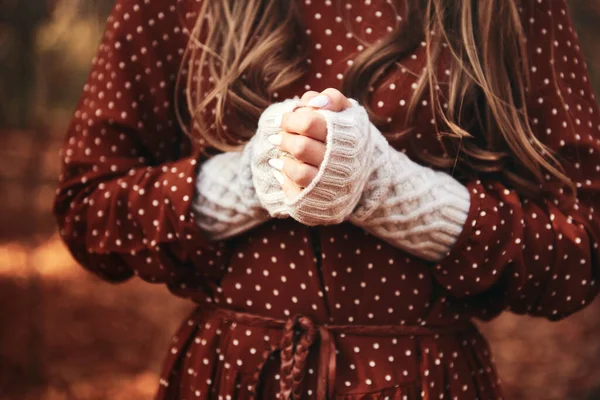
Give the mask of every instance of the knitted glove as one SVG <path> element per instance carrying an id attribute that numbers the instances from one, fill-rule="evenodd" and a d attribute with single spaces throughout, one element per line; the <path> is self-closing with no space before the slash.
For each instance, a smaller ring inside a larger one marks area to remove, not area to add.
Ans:
<path id="1" fill-rule="evenodd" d="M 438 260 L 448 253 L 458 237 L 466 220 L 470 205 L 470 196 L 467 188 L 447 174 L 415 163 L 404 154 L 391 147 L 384 136 L 369 120 L 366 111 L 353 101 L 354 106 L 340 113 L 320 111 L 327 121 L 328 129 L 328 154 L 343 154 L 352 158 L 336 157 L 327 157 L 320 170 L 325 176 L 315 183 L 317 189 L 324 181 L 339 183 L 339 190 L 330 197 L 344 201 L 333 201 L 334 206 L 332 211 L 334 219 L 345 218 L 376 236 L 410 253 L 431 261 Z M 304 196 L 314 204 L 321 205 L 321 196 L 316 196 L 311 193 Z M 302 210 L 295 210 L 291 215 L 297 215 Z"/>
<path id="2" fill-rule="evenodd" d="M 264 111 L 259 121 L 257 132 L 247 144 L 242 152 L 229 152 L 216 155 L 201 165 L 196 184 L 196 195 L 192 207 L 197 223 L 206 233 L 210 239 L 219 240 L 232 237 L 264 222 L 271 217 L 288 217 L 284 193 L 272 173 L 271 168 L 268 164 L 268 158 L 282 156 L 282 151 L 273 147 L 266 139 L 269 135 L 279 132 L 283 114 L 292 111 L 297 104 L 297 100 L 288 100 L 284 102 L 273 104 Z"/>
<path id="3" fill-rule="evenodd" d="M 438 261 L 449 252 L 462 231 L 470 206 L 470 194 L 466 187 L 449 175 L 415 163 L 404 154 L 391 147 L 383 135 L 371 124 L 371 137 L 374 142 L 374 154 L 369 176 L 357 206 L 349 216 L 351 222 L 378 237 L 407 252 L 430 261 Z"/>
<path id="4" fill-rule="evenodd" d="M 259 119 L 257 131 L 253 139 L 256 139 L 252 151 L 252 156 L 251 169 L 254 185 L 258 199 L 262 205 L 268 212 L 271 217 L 280 218 L 284 218 L 289 216 L 289 209 L 287 200 L 280 184 L 273 175 L 273 168 L 268 164 L 268 160 L 272 158 L 278 158 L 287 153 L 270 143 L 267 139 L 270 135 L 280 133 L 283 114 L 293 111 L 300 101 L 297 99 L 290 99 L 279 103 L 274 103 L 265 110 Z"/>
<path id="5" fill-rule="evenodd" d="M 264 222 L 269 219 L 269 215 L 262 207 L 258 199 L 253 185 L 251 167 L 251 155 L 256 140 L 254 136 L 246 145 L 242 152 L 229 152 L 216 155 L 201 165 L 196 184 L 196 196 L 192 204 L 192 209 L 195 215 L 197 224 L 205 231 L 210 239 L 219 240 L 231 237 L 248 230 Z"/>

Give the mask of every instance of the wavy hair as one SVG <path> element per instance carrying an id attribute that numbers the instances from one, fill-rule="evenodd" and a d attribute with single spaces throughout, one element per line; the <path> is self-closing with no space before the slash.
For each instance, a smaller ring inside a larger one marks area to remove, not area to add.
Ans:
<path id="1" fill-rule="evenodd" d="M 496 174 L 522 194 L 536 196 L 543 194 L 545 180 L 554 179 L 574 193 L 574 184 L 565 174 L 558 159 L 533 133 L 528 119 L 526 90 L 529 67 L 524 31 L 516 0 L 406 0 L 405 22 L 376 43 L 366 43 L 364 50 L 355 56 L 342 81 L 342 92 L 365 106 L 375 124 L 385 131 L 385 124 L 369 106 L 373 90 L 401 59 L 423 43 L 426 49 L 426 63 L 409 104 L 406 126 L 410 127 L 418 103 L 428 96 L 436 120 L 440 143 L 452 157 L 439 157 L 415 148 L 421 161 L 436 167 L 453 170 L 465 175 Z M 252 136 L 262 111 L 278 97 L 278 93 L 304 76 L 307 70 L 304 32 L 296 1 L 260 0 L 215 0 L 203 2 L 187 48 L 178 81 L 178 87 L 185 86 L 187 110 L 190 118 L 186 132 L 203 145 L 222 151 L 238 150 Z M 444 52 L 450 75 L 440 82 L 439 67 Z M 228 130 L 228 124 L 235 123 L 235 132 Z M 410 131 L 388 135 L 390 139 Z"/>

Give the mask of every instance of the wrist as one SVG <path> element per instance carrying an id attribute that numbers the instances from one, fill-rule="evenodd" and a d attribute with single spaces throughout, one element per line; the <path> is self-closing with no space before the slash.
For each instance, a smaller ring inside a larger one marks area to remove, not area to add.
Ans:
<path id="1" fill-rule="evenodd" d="M 325 119 L 327 125 L 326 150 L 324 158 L 315 177 L 309 186 L 303 189 L 301 193 L 291 201 L 286 201 L 292 217 L 306 225 L 323 225 L 338 224 L 344 221 L 356 206 L 358 202 L 370 171 L 370 163 L 373 153 L 373 145 L 369 119 L 365 109 L 352 100 L 353 106 L 340 112 L 336 112 L 325 110 L 317 110 Z"/>

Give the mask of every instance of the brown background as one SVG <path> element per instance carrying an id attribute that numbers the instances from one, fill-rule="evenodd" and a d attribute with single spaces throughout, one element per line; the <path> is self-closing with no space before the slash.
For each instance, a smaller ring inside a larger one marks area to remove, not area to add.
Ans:
<path id="1" fill-rule="evenodd" d="M 156 388 L 158 369 L 171 335 L 191 305 L 170 295 L 165 288 L 134 280 L 119 286 L 104 283 L 77 267 L 58 239 L 50 210 L 59 165 L 58 148 L 94 54 L 111 1 L 94 0 L 0 0 L 0 399 L 104 399 L 127 400 L 150 399 Z M 600 300 L 565 322 L 554 323 L 506 314 L 483 328 L 491 340 L 508 399 L 565 400 L 600 399 Z M 573 13 L 596 87 L 600 94 L 600 49 L 596 45 L 600 37 L 600 0 L 572 0 Z"/>

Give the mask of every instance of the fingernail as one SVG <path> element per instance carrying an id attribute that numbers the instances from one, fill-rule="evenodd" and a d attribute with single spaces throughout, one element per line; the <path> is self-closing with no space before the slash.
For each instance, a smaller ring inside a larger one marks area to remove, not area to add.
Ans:
<path id="1" fill-rule="evenodd" d="M 284 177 L 279 171 L 275 170 L 273 170 L 273 173 L 277 181 L 282 185 L 284 184 Z"/>
<path id="2" fill-rule="evenodd" d="M 267 137 L 268 141 L 274 145 L 278 146 L 281 144 L 282 140 L 282 135 L 278 134 L 274 134 Z"/>
<path id="3" fill-rule="evenodd" d="M 280 159 L 273 158 L 268 160 L 269 165 L 270 165 L 277 170 L 280 171 L 283 169 L 284 162 Z"/>
<path id="4" fill-rule="evenodd" d="M 316 108 L 320 108 L 324 107 L 329 104 L 330 100 L 328 96 L 324 95 L 318 95 L 310 100 L 307 104 L 307 106 L 308 106 Z"/>

